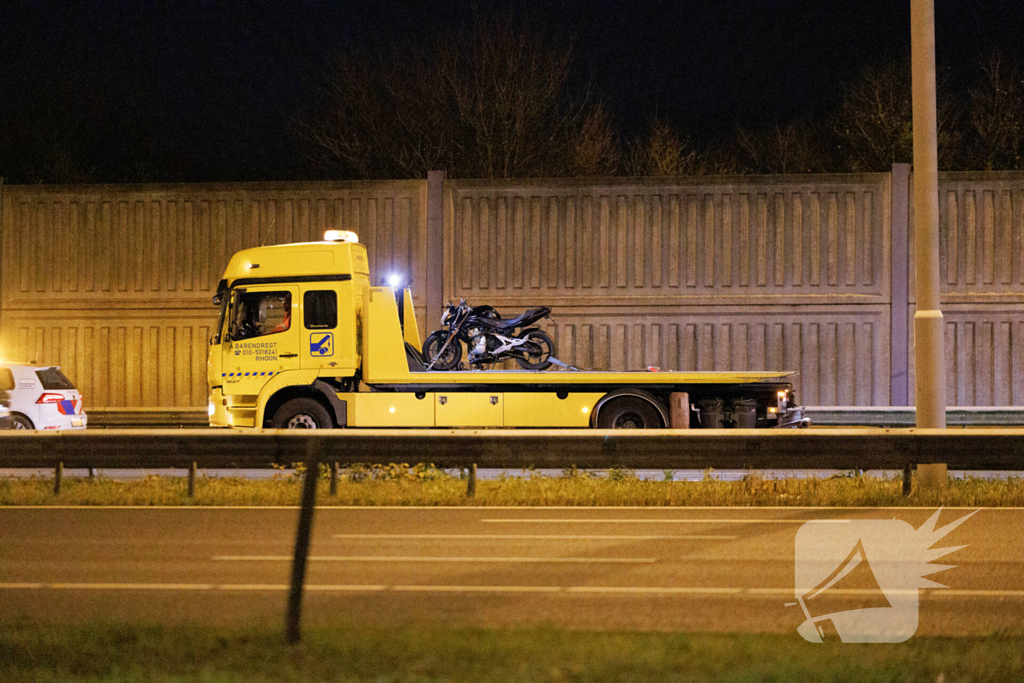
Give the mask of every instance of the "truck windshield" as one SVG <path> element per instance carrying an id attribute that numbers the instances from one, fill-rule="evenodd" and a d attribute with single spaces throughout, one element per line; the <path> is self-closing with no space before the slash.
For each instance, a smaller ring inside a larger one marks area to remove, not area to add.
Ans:
<path id="1" fill-rule="evenodd" d="M 232 298 L 232 320 L 230 336 L 233 341 L 255 338 L 286 331 L 290 328 L 291 293 L 286 291 L 255 292 L 240 290 Z"/>

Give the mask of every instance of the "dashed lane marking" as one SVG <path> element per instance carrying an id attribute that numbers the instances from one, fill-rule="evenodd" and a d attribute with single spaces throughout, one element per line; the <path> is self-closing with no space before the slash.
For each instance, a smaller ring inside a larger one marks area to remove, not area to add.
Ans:
<path id="1" fill-rule="evenodd" d="M 845 524 L 851 521 L 844 519 L 821 519 L 817 520 L 801 519 L 744 519 L 732 518 L 710 519 L 655 519 L 633 518 L 491 518 L 486 518 L 479 521 L 486 523 L 551 523 L 574 524 L 619 524 L 623 523 L 636 524 L 726 524 L 803 524 L 809 521 L 814 521 L 820 523 L 830 523 Z"/>
<path id="2" fill-rule="evenodd" d="M 414 539 L 447 540 L 451 539 L 488 540 L 731 540 L 739 537 L 734 535 L 703 535 L 699 534 L 689 535 L 569 535 L 525 534 L 336 534 L 332 537 L 339 539 Z"/>
<path id="3" fill-rule="evenodd" d="M 650 564 L 656 562 L 656 558 L 587 558 L 565 557 L 509 557 L 465 556 L 311 556 L 307 559 L 312 562 L 375 562 L 384 563 L 393 562 L 404 563 L 408 562 L 423 563 L 555 563 L 578 564 Z M 295 559 L 289 555 L 268 555 L 264 556 L 213 556 L 214 561 L 260 562 L 291 562 Z"/>

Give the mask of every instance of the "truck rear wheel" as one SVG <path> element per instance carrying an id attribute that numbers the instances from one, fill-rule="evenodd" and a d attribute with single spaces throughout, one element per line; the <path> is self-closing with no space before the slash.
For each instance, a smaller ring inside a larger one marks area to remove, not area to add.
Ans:
<path id="1" fill-rule="evenodd" d="M 316 400 L 308 398 L 296 398 L 286 402 L 277 410 L 272 419 L 271 426 L 276 429 L 328 429 L 334 426 L 330 415 L 326 408 Z"/>
<path id="2" fill-rule="evenodd" d="M 642 399 L 633 397 L 622 397 L 608 402 L 606 405 L 602 406 L 598 415 L 597 427 L 603 429 L 620 429 L 659 428 L 663 426 L 660 414 L 656 408 L 648 402 Z"/>

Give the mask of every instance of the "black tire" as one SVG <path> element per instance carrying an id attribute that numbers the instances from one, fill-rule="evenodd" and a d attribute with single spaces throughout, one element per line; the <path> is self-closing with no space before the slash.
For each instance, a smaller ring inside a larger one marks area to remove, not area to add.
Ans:
<path id="1" fill-rule="evenodd" d="M 603 429 L 614 429 L 661 428 L 663 425 L 660 413 L 652 404 L 645 400 L 633 397 L 624 397 L 611 400 L 600 409 L 597 422 L 597 427 Z"/>
<path id="2" fill-rule="evenodd" d="M 444 354 L 431 365 L 435 357 L 441 350 L 448 338 L 449 333 L 443 330 L 439 330 L 430 334 L 424 343 L 422 352 L 424 364 L 432 370 L 438 370 L 445 371 L 457 368 L 462 356 L 462 347 L 458 339 L 453 339 L 444 350 Z"/>
<path id="3" fill-rule="evenodd" d="M 544 370 L 551 366 L 550 358 L 554 355 L 554 343 L 548 334 L 540 330 L 531 330 L 524 335 L 528 342 L 519 348 L 526 357 L 515 357 L 521 368 L 532 370 Z"/>
<path id="4" fill-rule="evenodd" d="M 320 403 L 314 399 L 308 398 L 295 398 L 284 403 L 275 413 L 271 422 L 271 426 L 276 429 L 328 429 L 334 427 L 333 421 L 327 409 Z"/>
<path id="5" fill-rule="evenodd" d="M 12 428 L 18 430 L 34 430 L 35 426 L 29 418 L 19 414 L 14 414 L 11 416 L 12 424 Z"/>

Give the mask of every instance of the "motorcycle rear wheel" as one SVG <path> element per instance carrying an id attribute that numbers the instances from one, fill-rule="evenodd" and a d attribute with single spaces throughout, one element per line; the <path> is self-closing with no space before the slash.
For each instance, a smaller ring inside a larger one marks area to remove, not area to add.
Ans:
<path id="1" fill-rule="evenodd" d="M 457 368 L 462 356 L 462 349 L 459 340 L 454 338 L 444 351 L 443 355 L 435 360 L 448 338 L 449 332 L 442 330 L 437 330 L 430 334 L 424 343 L 422 351 L 425 365 L 430 367 L 433 360 L 432 370 L 448 371 Z"/>
<path id="2" fill-rule="evenodd" d="M 519 347 L 524 355 L 516 357 L 517 362 L 522 368 L 530 370 L 544 370 L 551 366 L 550 358 L 554 355 L 554 343 L 548 334 L 540 330 L 531 330 L 523 337 L 528 342 Z"/>

